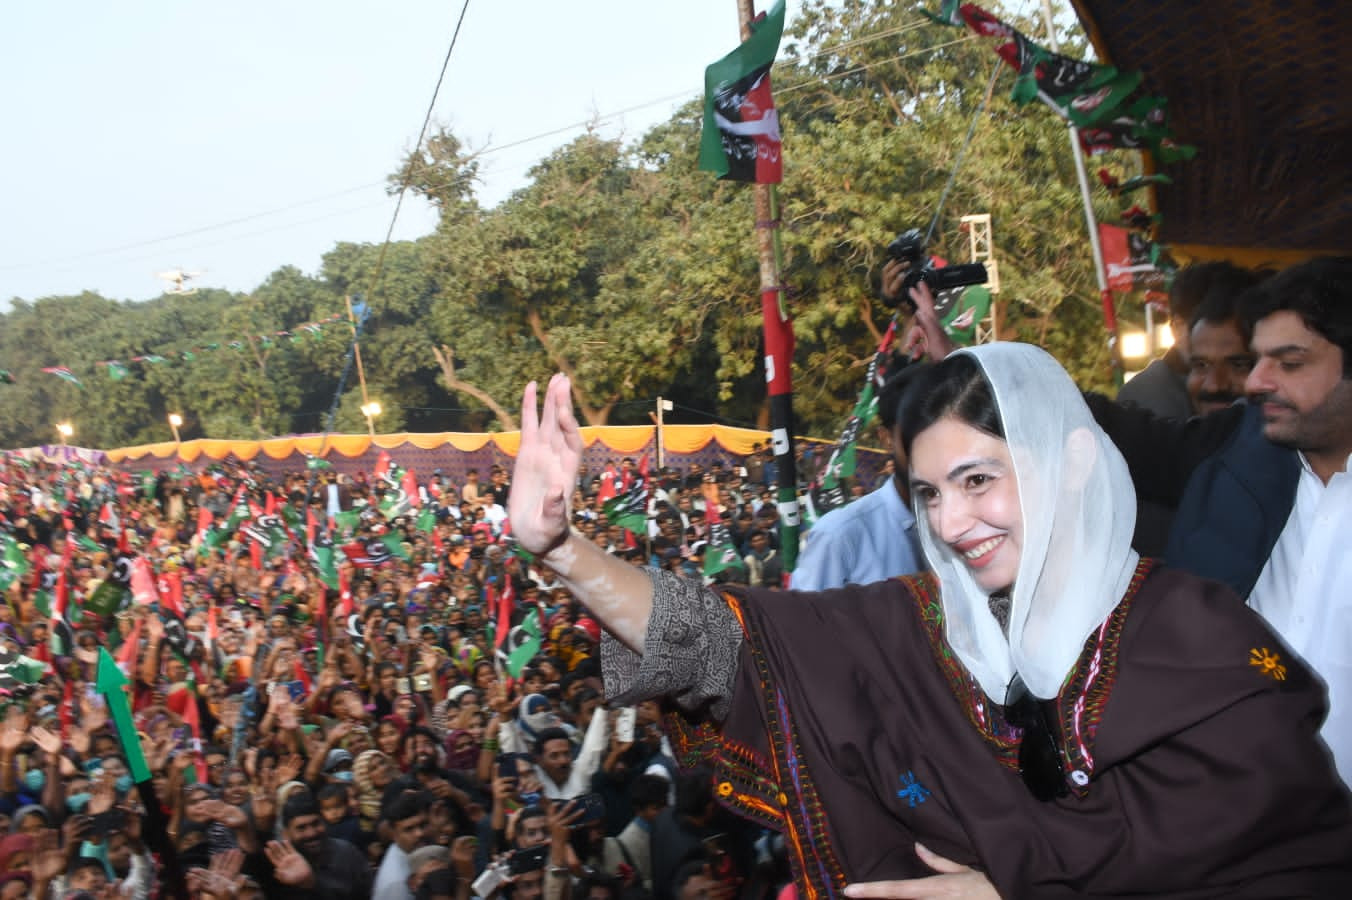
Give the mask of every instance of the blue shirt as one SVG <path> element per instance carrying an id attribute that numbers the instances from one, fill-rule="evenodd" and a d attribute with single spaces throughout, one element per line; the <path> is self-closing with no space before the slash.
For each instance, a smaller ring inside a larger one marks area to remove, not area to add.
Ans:
<path id="1" fill-rule="evenodd" d="M 791 588 L 795 590 L 824 590 L 850 584 L 868 584 L 895 576 L 911 574 L 924 569 L 914 517 L 902 500 L 893 481 L 889 481 L 879 488 L 843 508 L 833 510 L 821 518 L 808 533 L 805 549 L 792 576 Z"/>

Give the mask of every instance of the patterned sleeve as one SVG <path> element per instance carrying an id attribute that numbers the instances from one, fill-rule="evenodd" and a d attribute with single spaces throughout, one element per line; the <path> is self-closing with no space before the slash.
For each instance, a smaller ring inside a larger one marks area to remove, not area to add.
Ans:
<path id="1" fill-rule="evenodd" d="M 715 720 L 722 720 L 728 713 L 743 633 L 734 613 L 720 597 L 700 583 L 656 569 L 647 569 L 653 585 L 653 604 L 642 655 L 633 652 L 608 634 L 603 635 L 602 664 L 608 702 L 617 706 L 633 704 L 641 700 L 669 696 L 686 713 L 707 711 Z"/>

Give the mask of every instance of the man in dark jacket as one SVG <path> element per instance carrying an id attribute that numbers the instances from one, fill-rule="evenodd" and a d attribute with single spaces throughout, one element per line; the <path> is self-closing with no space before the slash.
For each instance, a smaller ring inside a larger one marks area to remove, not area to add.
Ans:
<path id="1" fill-rule="evenodd" d="M 1165 554 L 1167 563 L 1228 584 L 1255 609 L 1328 684 L 1330 709 L 1322 734 L 1333 750 L 1344 780 L 1352 783 L 1352 609 L 1352 553 L 1346 552 L 1346 537 L 1352 521 L 1352 349 L 1352 258 L 1325 258 L 1292 267 L 1244 296 L 1243 308 L 1251 325 L 1257 362 L 1245 385 L 1250 403 L 1184 423 L 1162 420 L 1091 397 L 1094 414 L 1127 458 L 1139 497 L 1177 506 Z"/>

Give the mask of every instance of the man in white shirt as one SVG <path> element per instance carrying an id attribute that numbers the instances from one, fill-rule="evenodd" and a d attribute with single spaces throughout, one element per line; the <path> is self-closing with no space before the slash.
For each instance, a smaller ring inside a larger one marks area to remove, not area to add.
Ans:
<path id="1" fill-rule="evenodd" d="M 392 841 L 386 851 L 376 876 L 372 894 L 373 900 L 412 900 L 413 895 L 407 884 L 411 871 L 409 856 L 418 848 L 430 843 L 425 797 L 417 792 L 409 791 L 393 800 L 382 817 L 388 826 Z"/>
<path id="2" fill-rule="evenodd" d="M 1352 551 L 1352 471 L 1352 257 L 1317 259 L 1289 268 L 1245 295 L 1240 304 L 1253 326 L 1252 345 L 1257 361 L 1245 384 L 1249 402 L 1185 423 L 1157 419 L 1088 397 L 1096 416 L 1127 458 L 1140 497 L 1178 505 L 1164 558 L 1170 564 L 1228 584 L 1270 623 L 1288 646 L 1271 650 L 1296 652 L 1328 685 L 1330 711 L 1322 729 L 1344 781 L 1352 785 Z"/>

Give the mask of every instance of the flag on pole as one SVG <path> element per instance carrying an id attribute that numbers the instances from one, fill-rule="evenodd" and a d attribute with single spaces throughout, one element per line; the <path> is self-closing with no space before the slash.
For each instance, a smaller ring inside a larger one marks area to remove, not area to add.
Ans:
<path id="1" fill-rule="evenodd" d="M 751 24 L 752 35 L 732 52 L 706 69 L 704 114 L 698 167 L 725 179 L 766 184 L 782 181 L 782 161 L 780 131 L 770 85 L 770 70 L 777 54 L 785 19 L 785 0 L 779 0 L 761 20 Z"/>
<path id="2" fill-rule="evenodd" d="M 732 541 L 730 532 L 726 524 L 720 518 L 711 521 L 709 544 L 705 549 L 703 573 L 706 578 L 712 578 L 727 570 L 736 570 L 745 571 L 745 563 Z"/>
<path id="3" fill-rule="evenodd" d="M 45 367 L 40 370 L 45 373 L 55 375 L 83 390 L 84 386 L 77 376 L 67 367 L 61 366 L 55 367 Z"/>

